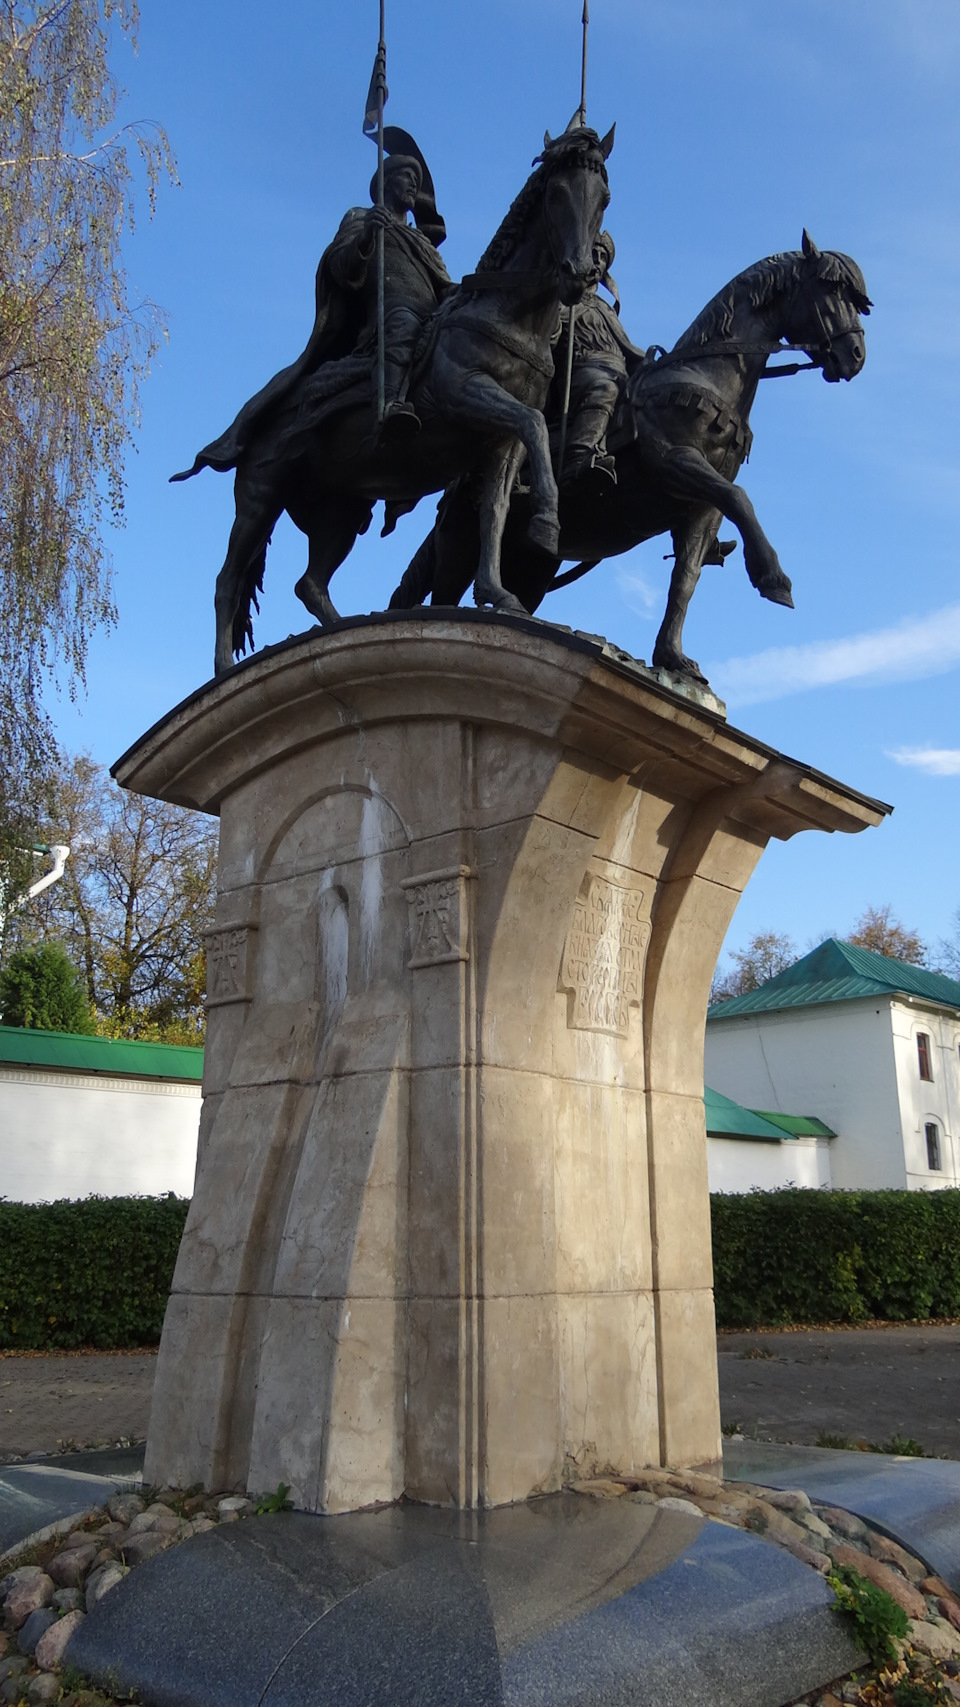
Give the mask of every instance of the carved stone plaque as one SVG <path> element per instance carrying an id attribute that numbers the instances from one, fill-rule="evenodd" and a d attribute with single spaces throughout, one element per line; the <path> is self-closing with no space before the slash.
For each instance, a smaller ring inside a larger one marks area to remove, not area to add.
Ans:
<path id="1" fill-rule="evenodd" d="M 207 978 L 207 992 L 206 1007 L 211 1007 L 249 999 L 250 947 L 251 934 L 257 926 L 234 926 L 215 929 L 206 934 Z"/>
<path id="2" fill-rule="evenodd" d="M 568 1023 L 570 1027 L 627 1036 L 630 1006 L 641 1006 L 644 957 L 650 933 L 650 923 L 640 918 L 644 892 L 619 885 L 590 872 L 584 880 L 564 946 L 560 975 L 560 987 L 574 993 Z"/>
<path id="3" fill-rule="evenodd" d="M 410 910 L 411 956 L 407 964 L 410 969 L 469 960 L 469 925 L 466 882 L 475 875 L 469 867 L 461 865 L 403 880 L 402 884 Z"/>

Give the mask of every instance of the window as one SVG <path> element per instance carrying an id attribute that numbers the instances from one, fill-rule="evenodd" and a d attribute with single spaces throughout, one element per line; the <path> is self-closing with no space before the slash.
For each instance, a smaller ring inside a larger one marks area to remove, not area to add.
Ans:
<path id="1" fill-rule="evenodd" d="M 925 1126 L 928 1168 L 933 1171 L 941 1171 L 941 1161 L 938 1125 L 934 1122 L 928 1122 Z"/>
<path id="2" fill-rule="evenodd" d="M 917 1041 L 920 1079 L 932 1081 L 933 1077 L 931 1063 L 929 1035 L 923 1032 L 918 1032 Z"/>

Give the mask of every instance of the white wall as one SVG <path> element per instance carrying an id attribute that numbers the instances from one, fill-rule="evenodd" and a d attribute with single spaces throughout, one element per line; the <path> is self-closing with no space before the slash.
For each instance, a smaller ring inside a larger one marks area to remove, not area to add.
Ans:
<path id="1" fill-rule="evenodd" d="M 0 1065 L 0 1196 L 10 1201 L 40 1202 L 91 1195 L 156 1195 L 170 1191 L 189 1197 L 193 1191 L 201 1094 L 200 1084 L 120 1078 Z"/>
<path id="2" fill-rule="evenodd" d="M 711 1192 L 744 1193 L 753 1189 L 774 1190 L 790 1186 L 816 1188 L 831 1185 L 831 1140 L 814 1138 L 786 1139 L 780 1143 L 707 1135 L 709 1188 Z"/>
<path id="3" fill-rule="evenodd" d="M 892 1033 L 891 998 L 860 1000 L 710 1021 L 706 1029 L 705 1079 L 713 1088 L 750 1108 L 819 1117 L 839 1135 L 831 1144 L 832 1185 L 837 1188 L 907 1188 L 908 1182 L 900 1108 L 900 1096 Z"/>
<path id="4" fill-rule="evenodd" d="M 892 1038 L 899 1091 L 908 1186 L 912 1189 L 940 1189 L 957 1185 L 960 1180 L 958 1146 L 960 1134 L 960 1017 L 897 999 L 891 1005 Z M 925 1125 L 932 1121 L 938 1126 L 942 1168 L 937 1172 L 928 1167 Z M 917 1034 L 924 1031 L 930 1040 L 931 1082 L 920 1079 Z"/>

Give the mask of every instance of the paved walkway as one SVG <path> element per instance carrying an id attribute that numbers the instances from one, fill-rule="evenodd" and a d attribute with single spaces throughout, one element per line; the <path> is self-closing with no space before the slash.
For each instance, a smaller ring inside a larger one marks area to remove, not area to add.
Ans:
<path id="1" fill-rule="evenodd" d="M 156 1362 L 154 1353 L 82 1355 L 0 1356 L 0 1460 L 37 1451 L 55 1453 L 67 1446 L 91 1446 L 145 1437 Z"/>
<path id="2" fill-rule="evenodd" d="M 718 1339 L 722 1424 L 728 1428 L 738 1423 L 744 1434 L 760 1439 L 815 1445 L 823 1433 L 881 1445 L 897 1434 L 915 1439 L 928 1454 L 960 1460 L 960 1325 L 930 1327 L 892 1326 L 848 1330 L 723 1334 Z"/>
<path id="3" fill-rule="evenodd" d="M 729 1334 L 718 1337 L 722 1421 L 728 1428 L 738 1423 L 745 1435 L 812 1446 L 823 1432 L 882 1445 L 897 1434 L 914 1438 L 928 1453 L 960 1460 L 960 1325 L 937 1327 L 892 1326 L 875 1329 Z M 152 1353 L 110 1355 L 0 1356 L 0 1458 L 36 1451 L 54 1453 L 67 1441 L 79 1446 L 142 1439 L 146 1434 L 156 1359 Z"/>

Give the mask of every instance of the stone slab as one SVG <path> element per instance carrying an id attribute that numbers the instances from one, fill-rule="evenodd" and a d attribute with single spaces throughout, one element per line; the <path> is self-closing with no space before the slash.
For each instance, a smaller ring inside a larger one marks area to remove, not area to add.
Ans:
<path id="1" fill-rule="evenodd" d="M 724 1443 L 723 1465 L 725 1479 L 747 1481 L 775 1488 L 800 1488 L 813 1500 L 842 1507 L 867 1520 L 894 1538 L 960 1592 L 960 1461 L 906 1458 L 855 1451 L 841 1451 L 727 1439 Z"/>
<path id="2" fill-rule="evenodd" d="M 133 1485 L 133 1478 L 125 1475 L 109 1477 L 35 1464 L 31 1465 L 8 1465 L 0 1468 L 0 1558 L 25 1540 L 68 1518 L 76 1516 L 105 1503 L 113 1492 Z"/>
<path id="3" fill-rule="evenodd" d="M 43 1467 L 60 1469 L 133 1483 L 141 1479 L 145 1453 L 145 1440 L 129 1447 L 107 1447 L 60 1454 L 47 1454 L 42 1458 Z"/>
<path id="4" fill-rule="evenodd" d="M 71 1642 L 69 1661 L 91 1678 L 135 1691 L 148 1707 L 461 1707 L 768 1707 L 775 1707 L 852 1669 L 862 1658 L 830 1609 L 831 1594 L 818 1575 L 756 1536 L 691 1515 L 624 1500 L 602 1502 L 563 1493 L 495 1511 L 469 1512 L 410 1505 L 335 1516 L 285 1515 L 257 1518 L 194 1538 L 139 1567 L 98 1604 Z"/>

